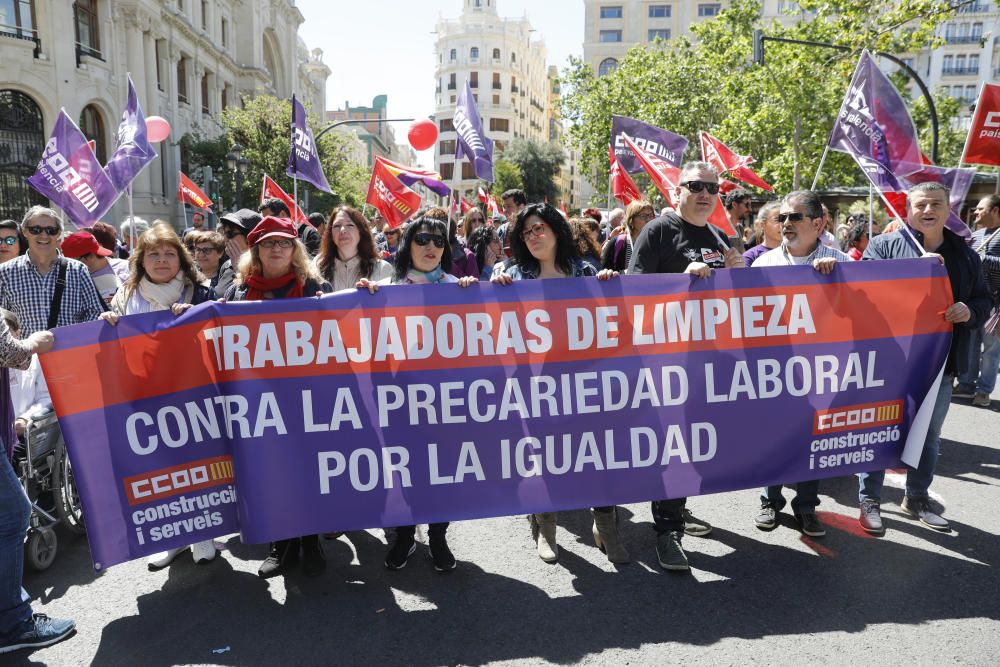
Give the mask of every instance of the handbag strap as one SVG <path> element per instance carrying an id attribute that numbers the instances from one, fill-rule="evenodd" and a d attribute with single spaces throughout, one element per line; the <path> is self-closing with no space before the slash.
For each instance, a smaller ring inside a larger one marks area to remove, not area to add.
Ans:
<path id="1" fill-rule="evenodd" d="M 976 250 L 977 253 L 981 254 L 985 254 L 987 248 L 997 234 L 1000 233 L 1000 227 L 996 227 L 998 228 L 991 233 L 987 238 L 984 233 L 984 240 Z"/>
<path id="2" fill-rule="evenodd" d="M 62 298 L 66 283 L 66 278 L 68 262 L 62 257 L 58 258 L 59 268 L 55 290 L 48 317 L 47 328 L 50 330 L 56 327 L 60 311 Z"/>

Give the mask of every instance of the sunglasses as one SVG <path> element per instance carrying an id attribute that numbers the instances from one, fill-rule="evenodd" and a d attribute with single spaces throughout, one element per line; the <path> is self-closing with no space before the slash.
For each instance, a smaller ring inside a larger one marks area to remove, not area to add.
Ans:
<path id="1" fill-rule="evenodd" d="M 40 235 L 45 234 L 49 236 L 57 236 L 61 233 L 61 229 L 59 227 L 39 226 L 29 226 L 25 228 L 31 235 Z"/>
<path id="2" fill-rule="evenodd" d="M 778 213 L 778 219 L 779 223 L 784 223 L 786 220 L 795 223 L 800 222 L 807 217 L 804 215 L 806 214 L 797 212 L 788 214 L 782 213 Z"/>
<path id="3" fill-rule="evenodd" d="M 720 187 L 718 183 L 699 181 L 690 181 L 679 184 L 693 193 L 699 193 L 705 190 L 712 195 L 718 194 Z"/>
<path id="4" fill-rule="evenodd" d="M 8 236 L 10 237 L 5 237 L 0 240 L 1 243 L 11 246 L 15 245 L 17 242 L 16 236 Z"/>
<path id="5" fill-rule="evenodd" d="M 414 241 L 417 245 L 422 247 L 427 245 L 432 242 L 436 248 L 443 249 L 446 242 L 444 237 L 440 235 L 427 233 L 417 233 L 414 237 Z"/>

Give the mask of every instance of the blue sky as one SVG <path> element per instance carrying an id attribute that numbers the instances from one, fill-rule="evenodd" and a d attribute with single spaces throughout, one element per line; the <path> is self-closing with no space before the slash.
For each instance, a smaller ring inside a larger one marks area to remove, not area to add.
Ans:
<path id="1" fill-rule="evenodd" d="M 434 112 L 434 28 L 439 17 L 456 18 L 461 14 L 463 0 L 297 0 L 296 4 L 306 19 L 299 31 L 309 48 L 323 48 L 325 61 L 333 72 L 327 82 L 327 108 L 340 108 L 347 100 L 353 105 L 369 105 L 376 94 L 388 94 L 388 112 L 391 117 L 425 117 Z M 549 55 L 548 64 L 563 67 L 569 55 L 582 53 L 584 26 L 584 5 L 582 0 L 557 0 L 546 2 L 519 0 L 496 0 L 500 16 L 509 17 L 528 16 L 533 28 L 544 38 Z M 406 123 L 395 127 L 397 140 L 405 140 Z M 432 151 L 419 156 L 426 166 L 432 159 Z"/>

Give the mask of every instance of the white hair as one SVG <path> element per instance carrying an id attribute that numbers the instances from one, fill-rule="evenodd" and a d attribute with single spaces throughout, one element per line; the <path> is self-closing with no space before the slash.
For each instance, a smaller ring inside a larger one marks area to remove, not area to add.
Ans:
<path id="1" fill-rule="evenodd" d="M 139 236 L 149 229 L 150 225 L 148 221 L 140 217 L 135 217 L 131 219 L 134 223 L 135 227 L 135 233 L 137 237 Z M 122 222 L 120 227 L 122 236 L 127 238 L 131 233 L 131 228 L 130 219 L 126 218 Z"/>
<path id="2" fill-rule="evenodd" d="M 21 226 L 23 228 L 29 225 L 31 221 L 39 217 L 49 217 L 62 229 L 62 224 L 60 215 L 54 209 L 39 205 L 34 205 L 28 209 L 23 218 Z"/>

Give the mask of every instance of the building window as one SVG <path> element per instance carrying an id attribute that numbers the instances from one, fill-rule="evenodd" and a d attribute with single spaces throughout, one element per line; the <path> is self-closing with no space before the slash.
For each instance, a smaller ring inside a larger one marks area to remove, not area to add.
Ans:
<path id="1" fill-rule="evenodd" d="M 157 87 L 160 92 L 164 90 L 162 69 L 163 51 L 165 44 L 164 40 L 156 40 L 154 44 L 155 63 L 156 71 Z"/>
<path id="2" fill-rule="evenodd" d="M 511 62 L 512 64 L 516 63 L 516 53 L 512 52 L 511 53 Z"/>
<path id="3" fill-rule="evenodd" d="M 976 85 L 967 85 L 965 88 L 965 92 L 964 101 L 971 102 L 975 100 L 976 92 Z"/>
<path id="4" fill-rule="evenodd" d="M 672 32 L 668 29 L 649 29 L 648 32 L 648 41 L 652 42 L 658 39 L 665 41 L 669 40 Z"/>
<path id="5" fill-rule="evenodd" d="M 453 49 L 450 50 L 450 61 L 453 62 L 457 60 L 457 50 L 453 48 Z"/>
<path id="6" fill-rule="evenodd" d="M 465 180 L 478 179 L 478 176 L 475 171 L 474 164 L 469 160 L 464 160 L 462 163 L 462 179 Z"/>
<path id="7" fill-rule="evenodd" d="M 600 19 L 619 19 L 623 17 L 623 9 L 621 5 L 615 6 L 604 6 L 600 7 Z"/>
<path id="8" fill-rule="evenodd" d="M 208 0 L 201 0 L 201 26 L 203 30 L 207 30 L 209 25 L 208 20 Z"/>
<path id="9" fill-rule="evenodd" d="M 499 106 L 501 102 L 500 99 L 500 95 L 495 93 L 492 97 L 492 103 L 495 105 Z"/>
<path id="10" fill-rule="evenodd" d="M 516 93 L 520 90 L 519 89 L 516 83 L 516 77 L 511 76 L 511 94 Z"/>
<path id="11" fill-rule="evenodd" d="M 107 141 L 105 126 L 99 111 L 94 105 L 88 105 L 83 110 L 81 114 L 79 127 L 87 139 L 95 142 L 95 155 L 102 164 L 106 162 L 107 154 L 106 155 Z"/>
<path id="12" fill-rule="evenodd" d="M 229 100 L 230 96 L 229 89 L 229 85 L 224 86 L 221 92 L 221 110 L 223 111 L 229 107 Z"/>
<path id="13" fill-rule="evenodd" d="M 471 88 L 478 88 L 478 71 L 471 71 L 470 76 L 469 83 Z"/>
<path id="14" fill-rule="evenodd" d="M 509 120 L 501 118 L 490 118 L 490 131 L 509 132 Z"/>
<path id="15" fill-rule="evenodd" d="M 474 61 L 479 59 L 479 48 L 477 47 L 471 47 L 470 52 L 470 59 Z"/>
<path id="16" fill-rule="evenodd" d="M 227 19 L 223 18 L 221 20 L 221 31 L 220 29 L 221 37 L 221 43 L 223 48 L 228 48 L 228 23 Z"/>
<path id="17" fill-rule="evenodd" d="M 454 163 L 443 163 L 439 165 L 439 172 L 444 180 L 449 180 L 453 178 L 454 170 Z"/>
<path id="18" fill-rule="evenodd" d="M 202 113 L 206 115 L 210 114 L 209 93 L 209 74 L 205 73 L 201 79 L 201 101 Z"/>
<path id="19" fill-rule="evenodd" d="M 443 140 L 439 142 L 439 155 L 451 155 L 455 154 L 456 146 L 456 140 L 452 139 L 447 140 Z"/>
<path id="20" fill-rule="evenodd" d="M 622 42 L 622 30 L 601 30 L 599 34 L 599 41 L 603 43 L 615 43 Z"/>
<path id="21" fill-rule="evenodd" d="M 648 8 L 648 18 L 669 18 L 672 14 L 672 9 L 671 5 L 658 4 L 660 5 L 650 5 Z"/>
<path id="22" fill-rule="evenodd" d="M 100 57 L 100 46 L 96 0 L 78 0 L 73 4 L 76 41 L 78 52 L 83 55 Z M 9 4 L 9 2 L 0 2 L 0 9 Z"/>
<path id="23" fill-rule="evenodd" d="M 718 16 L 721 10 L 721 3 L 707 3 L 698 5 L 698 17 L 713 17 Z"/>
<path id="24" fill-rule="evenodd" d="M 177 90 L 178 102 L 185 104 L 188 104 L 187 71 L 187 57 L 183 57 L 178 61 L 177 68 Z"/>
<path id="25" fill-rule="evenodd" d="M 598 73 L 599 76 L 604 76 L 616 70 L 618 66 L 618 61 L 613 58 L 606 58 L 600 63 Z"/>
<path id="26" fill-rule="evenodd" d="M 439 131 L 443 132 L 448 131 L 454 131 L 453 119 L 447 118 L 439 120 Z"/>
<path id="27" fill-rule="evenodd" d="M 20 218 L 26 209 L 35 204 L 48 205 L 48 200 L 26 184 L 25 180 L 35 173 L 38 159 L 46 144 L 47 135 L 43 134 L 43 118 L 41 110 L 33 98 L 16 90 L 2 89 L 0 93 L 0 154 L 3 158 L 0 165 L 0 178 L 3 184 L 0 200 L 0 218 Z"/>
<path id="28" fill-rule="evenodd" d="M 456 73 L 451 73 L 449 76 L 448 90 L 456 90 Z"/>
<path id="29" fill-rule="evenodd" d="M 34 0 L 0 0 L 0 30 L 15 34 L 19 37 L 33 37 L 35 34 Z"/>
<path id="30" fill-rule="evenodd" d="M 501 59 L 501 55 L 500 50 L 499 48 L 494 48 L 492 51 L 492 57 L 494 61 L 498 61 Z"/>
<path id="31" fill-rule="evenodd" d="M 494 72 L 492 75 L 492 88 L 495 90 L 501 90 L 502 86 L 500 77 L 501 77 L 500 73 Z"/>

